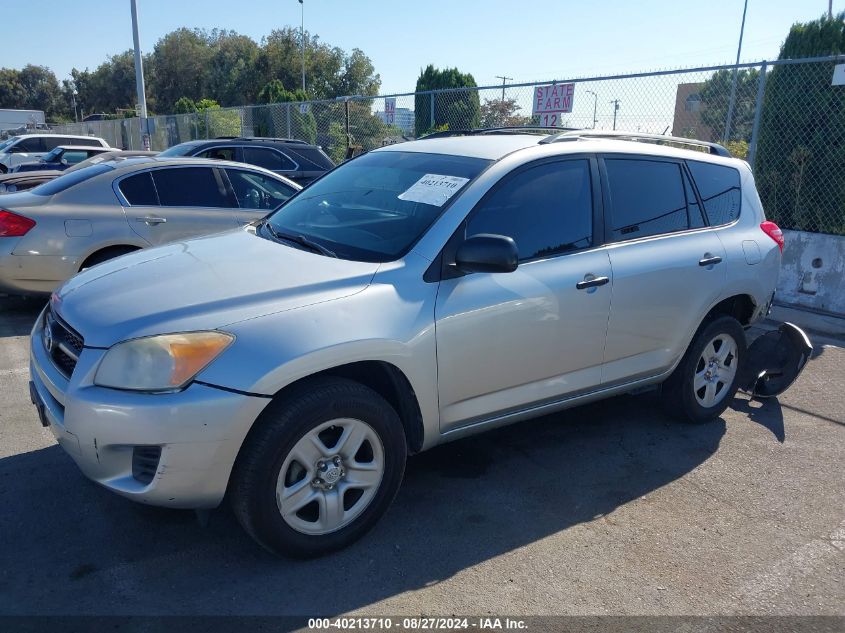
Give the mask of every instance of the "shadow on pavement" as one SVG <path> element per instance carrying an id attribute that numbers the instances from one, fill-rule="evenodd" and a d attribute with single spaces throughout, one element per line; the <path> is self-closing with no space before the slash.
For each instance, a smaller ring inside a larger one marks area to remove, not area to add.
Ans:
<path id="1" fill-rule="evenodd" d="M 7 297 L 0 296 L 0 337 L 29 335 L 35 321 L 46 303 L 46 298 Z"/>
<path id="2" fill-rule="evenodd" d="M 396 595 L 433 585 L 470 567 L 614 510 L 678 479 L 713 456 L 726 430 L 723 419 L 699 426 L 678 425 L 659 414 L 645 397 L 620 397 L 438 447 L 409 461 L 404 484 L 393 506 L 372 533 L 350 548 L 322 559 L 303 562 L 276 559 L 252 543 L 225 508 L 213 513 L 209 527 L 201 529 L 192 513 L 139 506 L 88 483 L 58 446 L 0 459 L 0 613 L 171 614 L 334 614 L 358 609 Z"/>

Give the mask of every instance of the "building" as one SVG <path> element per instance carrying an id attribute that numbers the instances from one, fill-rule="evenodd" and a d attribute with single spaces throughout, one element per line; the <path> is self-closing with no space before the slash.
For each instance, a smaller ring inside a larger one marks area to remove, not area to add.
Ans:
<path id="1" fill-rule="evenodd" d="M 396 108 L 394 118 L 394 125 L 400 128 L 405 134 L 412 135 L 414 134 L 415 121 L 414 111 L 408 108 Z M 384 111 L 378 111 L 374 114 L 383 122 L 386 122 L 386 116 Z"/>
<path id="2" fill-rule="evenodd" d="M 708 141 L 715 141 L 713 130 L 702 122 L 701 115 L 703 105 L 699 92 L 705 84 L 702 83 L 687 83 L 677 85 L 676 98 L 672 134 L 679 137 L 692 138 Z"/>

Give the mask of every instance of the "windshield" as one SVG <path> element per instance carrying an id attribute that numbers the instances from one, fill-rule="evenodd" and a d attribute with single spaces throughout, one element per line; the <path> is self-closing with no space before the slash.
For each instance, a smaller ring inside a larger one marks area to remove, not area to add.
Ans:
<path id="1" fill-rule="evenodd" d="M 15 136 L 14 136 L 2 142 L 0 142 L 0 152 L 4 151 L 7 148 L 17 141 L 19 137 Z"/>
<path id="2" fill-rule="evenodd" d="M 63 152 L 63 149 L 59 147 L 56 147 L 48 153 L 43 156 L 42 159 L 43 162 L 54 162 L 57 157 Z"/>
<path id="3" fill-rule="evenodd" d="M 302 237 L 336 253 L 338 257 L 361 261 L 383 262 L 398 259 L 416 242 L 461 190 L 492 161 L 482 159 L 458 156 L 395 151 L 383 151 L 366 154 L 336 168 L 281 206 L 268 220 L 271 228 L 261 234 L 267 237 L 288 235 Z"/>
<path id="4" fill-rule="evenodd" d="M 164 157 L 174 157 L 187 156 L 195 149 L 196 145 L 191 143 L 181 143 L 159 153 L 159 156 Z"/>
<path id="5" fill-rule="evenodd" d="M 107 164 L 96 164 L 71 173 L 66 173 L 50 181 L 40 185 L 32 189 L 31 193 L 38 195 L 51 196 L 61 192 L 72 186 L 89 179 L 100 174 L 114 169 L 115 168 Z"/>

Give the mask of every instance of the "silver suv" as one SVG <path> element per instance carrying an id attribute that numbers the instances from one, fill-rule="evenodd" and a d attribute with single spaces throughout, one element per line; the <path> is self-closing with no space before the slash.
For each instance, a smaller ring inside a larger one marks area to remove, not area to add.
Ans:
<path id="1" fill-rule="evenodd" d="M 294 196 L 264 221 L 221 235 L 185 241 L 133 253 L 83 271 L 56 292 L 31 333 L 31 395 L 43 421 L 87 476 L 118 494 L 147 504 L 198 509 L 214 508 L 227 496 L 246 531 L 268 550 L 292 556 L 312 556 L 345 546 L 364 534 L 388 508 L 400 485 L 407 456 L 450 440 L 567 407 L 659 384 L 669 411 L 681 419 L 700 423 L 721 415 L 736 391 L 747 350 L 743 328 L 765 314 L 773 296 L 783 245 L 780 229 L 765 219 L 749 167 L 718 146 L 701 144 L 697 151 L 658 144 L 634 135 L 560 134 L 541 137 L 529 134 L 489 134 L 427 139 L 382 148 L 345 163 Z"/>

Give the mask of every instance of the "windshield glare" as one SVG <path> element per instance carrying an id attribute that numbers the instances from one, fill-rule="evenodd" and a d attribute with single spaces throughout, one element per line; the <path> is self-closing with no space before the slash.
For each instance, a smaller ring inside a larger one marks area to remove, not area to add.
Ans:
<path id="1" fill-rule="evenodd" d="M 16 137 L 11 137 L 8 139 L 2 142 L 0 142 L 0 152 L 4 151 L 7 148 L 17 141 L 19 137 L 14 136 Z"/>
<path id="2" fill-rule="evenodd" d="M 276 234 L 303 236 L 333 251 L 341 258 L 362 261 L 383 262 L 395 260 L 404 255 L 467 184 L 492 161 L 476 158 L 415 152 L 383 151 L 366 154 L 333 170 L 282 205 L 268 220 Z"/>

